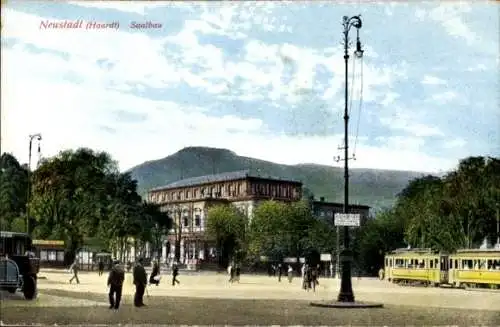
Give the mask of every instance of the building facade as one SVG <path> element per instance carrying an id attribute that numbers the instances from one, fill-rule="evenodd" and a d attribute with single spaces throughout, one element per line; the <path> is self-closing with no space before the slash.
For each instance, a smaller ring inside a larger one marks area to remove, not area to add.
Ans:
<path id="1" fill-rule="evenodd" d="M 213 242 L 206 233 L 207 212 L 211 206 L 219 204 L 232 204 L 241 210 L 250 221 L 254 210 L 259 203 L 266 200 L 289 202 L 299 201 L 302 197 L 302 182 L 253 175 L 247 170 L 184 179 L 167 185 L 150 190 L 148 194 L 148 201 L 160 205 L 162 211 L 169 213 L 173 220 L 173 227 L 169 234 L 162 251 L 162 258 L 174 258 L 178 243 L 181 261 L 185 262 L 189 259 L 199 259 L 208 261 L 216 258 L 216 250 Z"/>

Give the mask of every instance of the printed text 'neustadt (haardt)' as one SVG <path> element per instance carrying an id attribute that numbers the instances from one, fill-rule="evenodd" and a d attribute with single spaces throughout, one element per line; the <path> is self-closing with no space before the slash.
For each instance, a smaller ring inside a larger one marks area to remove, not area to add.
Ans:
<path id="1" fill-rule="evenodd" d="M 114 29 L 116 30 L 120 28 L 120 21 L 114 21 L 110 22 L 94 21 L 92 20 L 88 21 L 81 19 L 76 20 L 44 20 L 40 22 L 39 29 L 49 29 L 74 30 L 78 29 L 91 30 L 97 30 Z M 149 21 L 143 22 L 137 22 L 133 21 L 128 24 L 128 27 L 132 29 L 161 29 L 163 24 Z"/>

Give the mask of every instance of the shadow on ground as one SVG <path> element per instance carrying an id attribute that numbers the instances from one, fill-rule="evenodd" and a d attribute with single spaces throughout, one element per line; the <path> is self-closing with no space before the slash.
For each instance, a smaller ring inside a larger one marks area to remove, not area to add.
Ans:
<path id="1" fill-rule="evenodd" d="M 25 301 L 22 307 L 19 299 L 2 301 L 2 321 L 6 324 L 116 324 L 120 323 L 139 324 L 152 324 L 225 325 L 409 325 L 500 325 L 500 312 L 469 310 L 392 306 L 388 305 L 382 309 L 360 309 L 354 310 L 317 308 L 309 306 L 309 301 L 285 300 L 249 300 L 209 299 L 178 297 L 158 297 L 144 298 L 148 307 L 136 308 L 131 305 L 132 300 L 131 296 L 126 296 L 122 306 L 118 312 L 110 311 L 104 303 L 107 298 L 104 294 L 70 292 L 59 290 L 43 290 L 39 301 L 42 301 L 44 295 L 65 299 L 60 307 L 45 307 L 35 306 L 31 301 Z M 64 302 L 70 302 L 78 299 L 103 303 L 84 307 L 65 307 Z"/>

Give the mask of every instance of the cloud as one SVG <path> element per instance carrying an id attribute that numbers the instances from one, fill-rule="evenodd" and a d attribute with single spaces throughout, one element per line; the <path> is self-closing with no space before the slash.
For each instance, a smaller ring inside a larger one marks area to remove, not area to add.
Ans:
<path id="1" fill-rule="evenodd" d="M 437 77 L 430 75 L 425 75 L 422 81 L 422 84 L 427 85 L 446 85 L 446 81 Z"/>
<path id="2" fill-rule="evenodd" d="M 293 3 L 223 3 L 167 4 L 143 3 L 132 6 L 89 2 L 72 8 L 84 6 L 97 17 L 104 17 L 124 23 L 135 19 L 166 16 L 173 18 L 165 21 L 165 28 L 159 31 L 135 31 L 124 25 L 114 31 L 40 30 L 40 20 L 72 16 L 64 3 L 57 4 L 58 11 L 50 9 L 29 10 L 30 14 L 8 8 L 3 10 L 2 79 L 6 82 L 2 90 L 2 149 L 12 152 L 22 160 L 26 160 L 27 135 L 38 131 L 44 135 L 42 150 L 47 157 L 63 149 L 86 146 L 109 151 L 125 169 L 144 161 L 163 157 L 185 146 L 199 145 L 229 148 L 240 154 L 288 164 L 307 162 L 334 165 L 335 147 L 342 142 L 342 113 L 344 106 L 344 62 L 342 48 L 336 42 L 341 37 L 331 30 L 337 24 L 330 17 L 341 17 L 344 10 L 327 4 L 309 6 Z M 452 14 L 432 6 L 397 6 L 363 12 L 367 23 L 363 28 L 366 55 L 362 61 L 350 60 L 349 93 L 354 106 L 362 104 L 361 117 L 354 109 L 351 131 L 359 130 L 351 139 L 357 139 L 355 167 L 434 171 L 453 168 L 458 158 L 494 143 L 498 134 L 491 124 L 498 116 L 494 116 L 496 89 L 490 73 L 497 59 L 488 54 L 477 64 L 472 47 L 461 45 L 468 42 L 485 47 L 487 38 L 465 21 L 468 8 L 454 7 Z M 478 95 L 485 101 L 471 125 L 470 131 L 484 131 L 485 136 L 462 129 L 456 112 L 466 112 L 465 99 Z M 403 29 L 411 43 L 431 42 L 426 49 L 445 49 L 433 53 L 409 46 L 396 49 L 386 43 L 387 34 Z M 454 37 L 438 36 L 431 41 L 408 21 L 414 11 L 430 29 L 442 24 Z M 371 23 L 381 16 L 392 19 L 393 30 Z M 439 63 L 439 77 L 432 74 L 429 62 Z M 454 22 L 445 24 L 439 16 L 439 10 Z M 473 80 L 474 71 L 481 71 L 480 81 Z M 456 70 L 457 61 L 464 70 Z M 299 19 L 295 12 L 305 13 Z M 391 56 L 381 55 L 391 50 Z M 423 55 L 425 64 L 418 62 Z"/>
<path id="3" fill-rule="evenodd" d="M 141 15 L 145 15 L 147 10 L 161 7 L 174 6 L 177 4 L 174 2 L 165 3 L 155 2 L 129 2 L 125 5 L 119 3 L 115 1 L 69 1 L 68 3 L 72 5 L 89 8 L 102 9 L 109 9 L 118 11 L 122 12 L 139 14 Z"/>

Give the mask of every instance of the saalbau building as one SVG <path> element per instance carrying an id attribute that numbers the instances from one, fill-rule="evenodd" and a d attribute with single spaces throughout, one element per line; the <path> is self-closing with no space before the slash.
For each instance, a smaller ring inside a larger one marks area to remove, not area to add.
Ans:
<path id="1" fill-rule="evenodd" d="M 200 259 L 207 260 L 215 257 L 215 249 L 213 240 L 209 239 L 205 233 L 207 212 L 211 205 L 226 203 L 230 203 L 243 211 L 250 221 L 254 208 L 261 202 L 267 200 L 290 202 L 299 201 L 302 197 L 302 183 L 298 181 L 286 180 L 275 178 L 253 175 L 246 170 L 184 179 L 167 185 L 150 190 L 148 197 L 150 202 L 161 205 L 162 210 L 169 213 L 174 220 L 174 227 L 171 231 L 162 252 L 162 258 L 173 257 L 175 252 L 175 240 L 180 238 L 180 258 L 184 262 L 188 259 Z"/>

